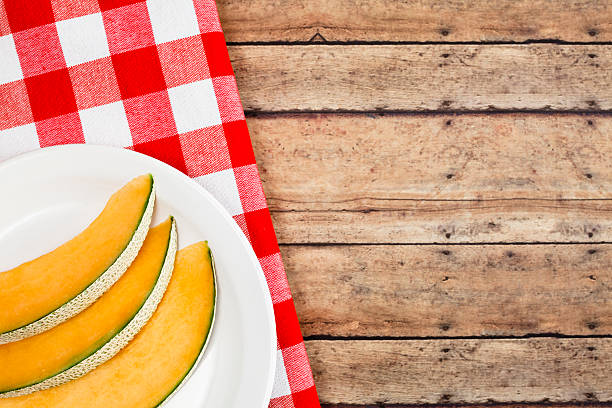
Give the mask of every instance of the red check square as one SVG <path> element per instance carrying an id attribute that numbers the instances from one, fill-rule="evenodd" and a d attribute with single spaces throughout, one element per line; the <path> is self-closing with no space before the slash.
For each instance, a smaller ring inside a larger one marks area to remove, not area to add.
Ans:
<path id="1" fill-rule="evenodd" d="M 133 4 L 143 2 L 142 0 L 99 0 L 100 9 L 104 11 Z"/>
<path id="2" fill-rule="evenodd" d="M 300 343 L 303 341 L 295 309 L 294 303 L 292 299 L 287 300 L 273 305 L 277 327 L 283 327 L 283 331 L 277 333 L 278 337 L 278 341 L 282 350 Z"/>
<path id="3" fill-rule="evenodd" d="M 40 147 L 44 147 L 62 144 L 84 143 L 85 141 L 78 112 L 75 112 L 42 121 L 36 123 L 36 127 L 39 138 Z"/>
<path id="4" fill-rule="evenodd" d="M 164 76 L 168 87 L 173 87 L 201 80 L 210 78 L 210 74 L 202 41 L 201 36 L 195 36 L 160 44 L 157 46 Z"/>
<path id="5" fill-rule="evenodd" d="M 221 32 L 212 32 L 210 33 L 206 33 L 202 35 L 206 56 L 208 61 L 215 61 L 215 63 L 210 66 L 211 77 L 226 76 L 233 76 L 234 74 L 230 61 L 223 33 Z"/>
<path id="6" fill-rule="evenodd" d="M 177 131 L 173 117 L 169 98 L 167 90 L 123 100 L 132 137 L 134 144 L 138 144 L 177 135 Z"/>
<path id="7" fill-rule="evenodd" d="M 64 20 L 83 16 L 96 13 L 100 11 L 100 8 L 97 0 L 51 0 L 53 10 L 56 21 Z"/>
<path id="8" fill-rule="evenodd" d="M 167 138 L 156 140 L 140 144 L 134 144 L 134 150 L 136 151 L 153 157 L 174 167 L 180 171 L 185 172 L 185 164 L 178 135 Z"/>
<path id="9" fill-rule="evenodd" d="M 238 167 L 255 163 L 255 157 L 253 151 L 246 121 L 244 120 L 233 122 L 223 123 L 224 132 L 225 134 L 233 167 Z"/>
<path id="10" fill-rule="evenodd" d="M 84 109 L 102 105 L 121 100 L 121 96 L 111 59 L 107 57 L 78 65 L 68 68 L 73 87 L 78 109 Z"/>
<path id="11" fill-rule="evenodd" d="M 166 86 L 156 46 L 152 46 L 111 56 L 122 97 L 125 99 L 143 95 L 149 93 L 164 90 Z"/>
<path id="12" fill-rule="evenodd" d="M 54 22 L 54 17 L 51 5 L 50 0 L 9 0 L 4 2 L 10 27 L 13 33 L 31 28 L 40 26 Z"/>
<path id="13" fill-rule="evenodd" d="M 24 80 L 20 80 L 9 83 L 0 85 L 0 130 L 11 128 L 33 122 L 33 116 L 31 110 L 26 87 Z"/>
<path id="14" fill-rule="evenodd" d="M 317 394 L 316 389 L 314 385 L 302 391 L 292 393 L 293 400 L 297 407 L 320 408 L 320 405 Z M 304 363 L 308 364 L 307 356 L 304 356 Z"/>
<path id="15" fill-rule="evenodd" d="M 231 168 L 227 146 L 222 126 L 218 125 L 188 132 L 180 135 L 181 144 L 183 149 L 183 155 L 186 160 L 187 174 L 193 178 Z"/>
<path id="16" fill-rule="evenodd" d="M 25 80 L 34 119 L 39 121 L 68 113 L 75 112 L 77 108 L 69 74 L 67 69 L 63 69 L 32 77 L 24 79 Z"/>
<path id="17" fill-rule="evenodd" d="M 269 210 L 267 208 L 259 210 L 245 213 L 245 217 L 249 232 L 250 230 L 251 241 L 254 250 L 258 258 L 279 252 L 279 249 L 272 223 Z"/>
<path id="18" fill-rule="evenodd" d="M 129 5 L 102 12 L 103 20 L 108 40 L 109 47 L 111 54 L 115 54 L 136 49 L 155 45 L 152 27 L 147 8 L 146 3 L 143 2 Z"/>
<path id="19" fill-rule="evenodd" d="M 42 26 L 33 28 L 13 34 L 15 44 L 24 76 L 25 77 L 42 74 L 51 71 L 65 68 L 66 64 L 62 50 L 56 26 L 54 23 Z"/>

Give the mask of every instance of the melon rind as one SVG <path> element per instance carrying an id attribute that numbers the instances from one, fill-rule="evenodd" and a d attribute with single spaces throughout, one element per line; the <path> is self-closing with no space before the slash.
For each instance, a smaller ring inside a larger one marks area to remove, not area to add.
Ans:
<path id="1" fill-rule="evenodd" d="M 8 332 L 0 333 L 0 345 L 21 340 L 41 333 L 52 328 L 65 321 L 87 308 L 109 289 L 123 274 L 135 259 L 143 244 L 148 232 L 152 218 L 155 201 L 155 182 L 151 175 L 151 188 L 146 207 L 139 224 L 125 249 L 107 270 L 79 294 L 63 305 L 39 319 L 26 325 Z"/>
<path id="2" fill-rule="evenodd" d="M 214 296 L 213 307 L 210 325 L 200 351 L 189 370 L 180 382 L 155 408 L 162 408 L 167 405 L 168 401 L 182 388 L 193 374 L 203 357 L 210 340 L 215 320 L 217 305 L 218 294 L 216 269 L 212 252 L 209 246 L 209 251 L 213 275 L 213 284 Z"/>
<path id="3" fill-rule="evenodd" d="M 152 291 L 142 306 L 126 326 L 93 354 L 63 372 L 32 385 L 0 394 L 0 398 L 17 397 L 63 384 L 81 377 L 113 357 L 133 339 L 149 320 L 152 316 L 164 295 L 172 275 L 177 249 L 177 233 L 175 221 L 172 217 L 172 226 L 165 258 L 157 281 Z"/>

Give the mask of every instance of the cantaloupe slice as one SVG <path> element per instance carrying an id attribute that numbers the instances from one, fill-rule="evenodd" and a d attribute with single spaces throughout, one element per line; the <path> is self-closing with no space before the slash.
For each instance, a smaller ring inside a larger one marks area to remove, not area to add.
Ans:
<path id="1" fill-rule="evenodd" d="M 152 175 L 145 175 L 134 179 L 112 196 L 99 216 L 82 233 L 53 251 L 5 272 L 0 272 L 0 344 L 24 339 L 50 329 L 86 308 L 107 290 L 125 271 L 135 258 L 148 232 L 154 205 L 155 190 Z"/>
<path id="2" fill-rule="evenodd" d="M 156 227 L 151 229 L 136 259 L 120 279 L 103 295 L 87 309 L 52 329 L 20 341 L 0 345 L 0 397 L 6 397 L 22 395 L 61 384 L 84 375 L 113 356 L 135 336 L 150 318 L 161 300 L 166 289 L 172 273 L 176 251 L 176 230 L 173 218 L 168 220 Z"/>
<path id="3" fill-rule="evenodd" d="M 215 293 L 214 277 L 209 249 L 205 243 L 197 243 L 178 252 L 174 272 L 166 293 L 153 316 L 131 343 L 112 359 L 81 378 L 59 386 L 17 398 L 0 399 L 0 408 L 66 408 L 77 407 L 100 408 L 153 408 L 163 402 L 184 382 L 202 354 L 214 319 Z"/>

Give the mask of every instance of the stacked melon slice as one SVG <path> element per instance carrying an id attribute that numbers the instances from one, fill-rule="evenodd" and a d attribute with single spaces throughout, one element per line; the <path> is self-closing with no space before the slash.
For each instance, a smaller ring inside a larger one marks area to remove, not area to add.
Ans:
<path id="1" fill-rule="evenodd" d="M 213 320 L 216 293 L 212 260 L 207 243 L 201 242 L 177 252 L 177 235 L 175 222 L 172 217 L 149 230 L 155 199 L 155 187 L 151 175 L 135 178 L 111 197 L 103 211 L 85 231 L 52 252 L 0 274 L 0 408 L 19 407 L 112 407 L 148 408 L 158 406 L 184 381 L 202 354 Z"/>

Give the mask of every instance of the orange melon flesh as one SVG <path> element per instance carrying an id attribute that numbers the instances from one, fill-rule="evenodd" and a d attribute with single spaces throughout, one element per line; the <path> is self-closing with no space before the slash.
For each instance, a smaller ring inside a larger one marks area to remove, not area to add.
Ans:
<path id="1" fill-rule="evenodd" d="M 0 272 L 0 333 L 8 332 L 29 324 L 49 314 L 75 297 L 90 285 L 109 268 L 129 244 L 142 219 L 153 188 L 153 181 L 151 175 L 144 175 L 133 180 L 113 195 L 99 216 L 82 233 L 53 251 L 5 272 Z"/>
<path id="2" fill-rule="evenodd" d="M 164 401 L 183 380 L 199 357 L 208 336 L 214 311 L 215 297 L 214 277 L 207 243 L 200 242 L 177 252 L 174 272 L 165 294 L 154 315 L 129 345 L 110 360 L 81 378 L 56 387 L 19 397 L 0 399 L 0 408 L 56 408 L 76 407 L 101 408 L 152 408 Z"/>
<path id="3" fill-rule="evenodd" d="M 159 277 L 166 255 L 169 243 L 172 223 L 169 219 L 157 227 L 150 229 L 146 239 L 137 257 L 125 273 L 109 290 L 87 309 L 59 325 L 38 335 L 16 342 L 0 345 L 0 393 L 37 383 L 62 371 L 83 360 L 104 345 L 133 318 L 149 296 Z"/>

